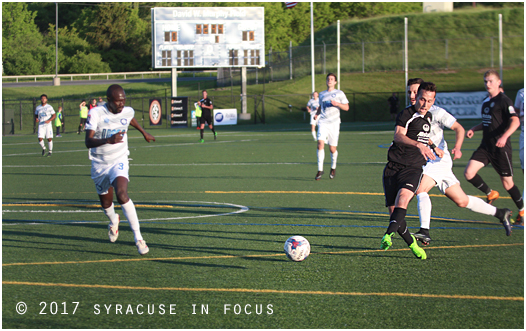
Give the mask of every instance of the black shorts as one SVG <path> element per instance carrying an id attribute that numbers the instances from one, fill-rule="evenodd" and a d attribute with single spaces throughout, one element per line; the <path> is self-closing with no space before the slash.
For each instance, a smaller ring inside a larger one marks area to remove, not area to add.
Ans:
<path id="1" fill-rule="evenodd" d="M 200 122 L 200 126 L 202 124 L 208 123 L 208 125 L 213 125 L 212 117 L 211 114 L 204 114 L 204 112 L 200 118 L 199 117 Z"/>
<path id="2" fill-rule="evenodd" d="M 490 163 L 492 164 L 494 169 L 499 175 L 504 177 L 513 176 L 512 159 L 512 149 L 506 146 L 502 148 L 497 148 L 493 151 L 489 151 L 481 145 L 479 147 L 472 155 L 470 160 L 474 160 L 478 161 L 482 163 L 486 166 Z"/>
<path id="3" fill-rule="evenodd" d="M 87 119 L 85 118 L 80 118 L 80 124 L 85 125 Z"/>
<path id="4" fill-rule="evenodd" d="M 386 207 L 393 206 L 395 205 L 396 198 L 400 189 L 405 188 L 415 193 L 419 186 L 422 177 L 423 169 L 422 167 L 411 167 L 397 163 L 392 162 L 388 162 L 384 169 L 383 176 L 383 183 Z"/>

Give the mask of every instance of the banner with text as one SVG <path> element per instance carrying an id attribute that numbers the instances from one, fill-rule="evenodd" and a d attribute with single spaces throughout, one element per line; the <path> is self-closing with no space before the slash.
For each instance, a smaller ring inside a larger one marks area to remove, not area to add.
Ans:
<path id="1" fill-rule="evenodd" d="M 188 127 L 188 97 L 171 97 L 171 107 L 170 120 L 171 128 L 177 128 Z"/>
<path id="2" fill-rule="evenodd" d="M 214 126 L 217 125 L 237 125 L 237 109 L 214 109 Z"/>
<path id="3" fill-rule="evenodd" d="M 481 108 L 483 101 L 489 94 L 485 91 L 483 92 L 459 92 L 437 93 L 435 103 L 435 105 L 445 109 L 451 114 L 458 119 L 481 119 Z"/>

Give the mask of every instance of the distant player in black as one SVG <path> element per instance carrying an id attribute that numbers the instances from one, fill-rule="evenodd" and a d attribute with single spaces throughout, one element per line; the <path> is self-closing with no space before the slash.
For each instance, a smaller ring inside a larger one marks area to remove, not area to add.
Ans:
<path id="1" fill-rule="evenodd" d="M 201 136 L 200 142 L 203 143 L 204 141 L 204 131 L 205 123 L 208 123 L 208 125 L 214 135 L 214 140 L 218 139 L 217 138 L 217 134 L 214 129 L 211 111 L 213 110 L 213 105 L 211 100 L 207 96 L 207 90 L 202 90 L 203 98 L 197 103 L 202 109 L 202 114 L 200 118 L 200 138 Z"/>
<path id="2" fill-rule="evenodd" d="M 393 92 L 391 97 L 387 99 L 388 103 L 389 101 L 390 107 L 391 120 L 395 120 L 396 116 L 398 112 L 398 106 L 399 100 L 395 92 Z"/>
<path id="3" fill-rule="evenodd" d="M 423 171 L 423 167 L 429 159 L 435 160 L 434 149 L 436 153 L 443 152 L 433 145 L 429 148 L 432 114 L 428 111 L 434 103 L 436 94 L 436 86 L 431 82 L 420 84 L 416 98 L 416 103 L 404 109 L 397 115 L 395 128 L 394 141 L 388 152 L 388 161 L 383 174 L 383 182 L 386 205 L 389 209 L 390 217 L 389 227 L 382 239 L 381 248 L 387 250 L 392 244 L 391 238 L 397 231 L 418 259 L 426 259 L 426 252 L 419 247 L 415 238 L 408 230 L 405 219 L 407 207 L 419 186 Z"/>
<path id="4" fill-rule="evenodd" d="M 495 70 L 488 70 L 484 75 L 484 80 L 486 89 L 489 95 L 484 101 L 481 110 L 482 122 L 467 131 L 466 138 L 472 138 L 475 131 L 483 130 L 483 135 L 481 144 L 473 154 L 466 167 L 464 174 L 466 179 L 477 188 L 486 194 L 488 203 L 491 203 L 499 197 L 499 193 L 488 186 L 477 172 L 491 162 L 496 172 L 500 175 L 503 186 L 510 195 L 520 212 L 524 209 L 524 202 L 520 191 L 513 182 L 512 155 L 512 151 L 510 137 L 520 125 L 519 117 L 515 110 L 513 101 L 504 94 L 499 89 L 501 82 L 499 73 Z"/>

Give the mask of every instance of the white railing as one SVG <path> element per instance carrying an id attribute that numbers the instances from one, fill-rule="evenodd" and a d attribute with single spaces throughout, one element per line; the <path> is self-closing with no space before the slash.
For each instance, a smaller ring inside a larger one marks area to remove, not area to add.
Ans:
<path id="1" fill-rule="evenodd" d="M 74 74 L 59 74 L 58 77 L 60 78 L 64 77 L 65 78 L 69 77 L 72 82 L 74 77 L 88 77 L 89 81 L 93 76 L 98 77 L 102 76 L 106 76 L 106 80 L 110 79 L 109 76 L 123 76 L 126 80 L 128 76 L 135 76 L 140 75 L 142 79 L 146 75 L 157 75 L 160 79 L 162 74 L 171 74 L 171 71 L 147 71 L 143 72 L 125 72 L 103 73 Z M 2 80 L 8 80 L 13 79 L 18 83 L 20 79 L 34 79 L 35 82 L 37 82 L 37 78 L 53 78 L 57 75 L 21 75 L 19 76 L 2 76 Z M 212 77 L 212 73 L 216 73 L 218 70 L 206 70 L 202 71 L 178 71 L 178 76 L 187 73 L 192 73 L 194 78 L 196 73 L 209 73 L 209 76 Z"/>

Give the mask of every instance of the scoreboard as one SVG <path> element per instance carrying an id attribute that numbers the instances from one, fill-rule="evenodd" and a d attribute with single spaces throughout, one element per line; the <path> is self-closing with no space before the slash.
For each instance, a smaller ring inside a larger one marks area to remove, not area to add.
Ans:
<path id="1" fill-rule="evenodd" d="M 161 7 L 151 9 L 152 25 L 152 65 L 153 69 L 184 68 L 242 67 L 264 67 L 265 63 L 264 7 Z"/>

